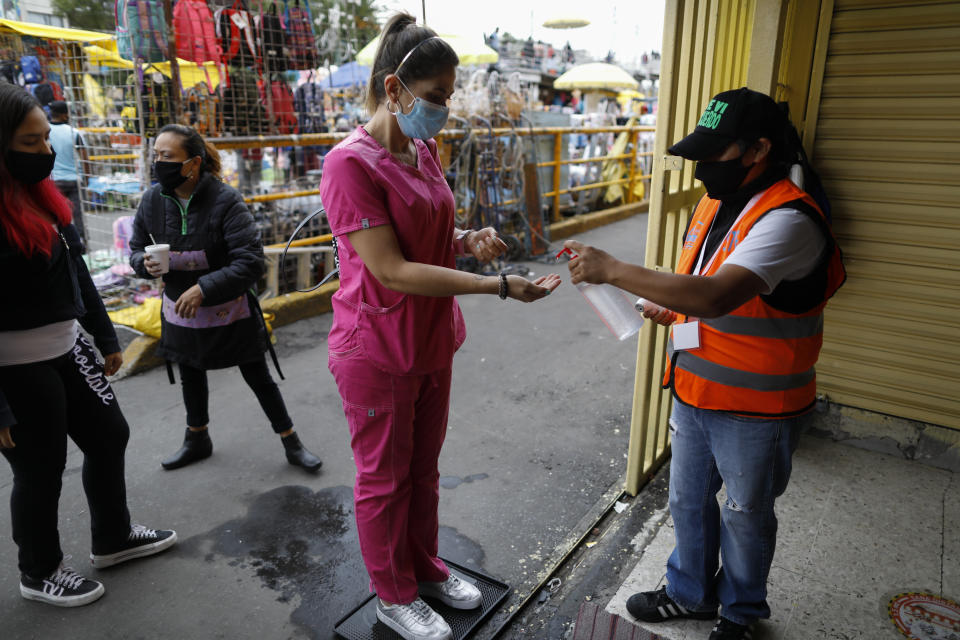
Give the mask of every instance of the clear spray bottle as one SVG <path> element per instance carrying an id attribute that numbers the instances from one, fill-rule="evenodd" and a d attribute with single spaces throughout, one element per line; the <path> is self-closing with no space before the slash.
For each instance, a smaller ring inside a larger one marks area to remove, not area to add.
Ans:
<path id="1" fill-rule="evenodd" d="M 608 328 L 618 340 L 624 340 L 636 334 L 642 326 L 644 319 L 631 302 L 624 291 L 607 283 L 595 284 L 581 282 L 575 285 L 579 291 Z M 565 248 L 556 255 L 557 261 L 564 254 L 568 254 L 571 260 L 579 257 L 569 249 Z"/>

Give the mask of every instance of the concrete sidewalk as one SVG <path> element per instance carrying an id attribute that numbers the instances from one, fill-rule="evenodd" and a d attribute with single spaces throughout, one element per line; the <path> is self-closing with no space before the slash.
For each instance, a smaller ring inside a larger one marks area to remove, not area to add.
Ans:
<path id="1" fill-rule="evenodd" d="M 793 475 L 786 493 L 777 502 L 779 525 L 778 543 L 769 582 L 770 620 L 761 622 L 754 637 L 760 640 L 877 640 L 903 638 L 892 623 L 886 606 L 893 595 L 908 592 L 927 592 L 960 602 L 960 488 L 957 473 L 807 435 L 795 453 Z M 638 563 L 607 606 L 607 610 L 632 621 L 624 606 L 627 598 L 635 592 L 656 589 L 664 583 L 665 564 L 674 544 L 672 523 L 665 508 L 647 521 L 635 539 L 644 547 Z M 639 626 L 671 640 L 706 640 L 712 627 L 712 622 L 683 621 L 656 625 L 643 623 Z M 947 633 L 917 638 L 954 638 Z M 650 530 L 657 532 L 649 542 Z"/>
<path id="2" fill-rule="evenodd" d="M 286 379 L 280 386 L 304 443 L 325 460 L 321 474 L 313 477 L 286 464 L 280 442 L 270 430 L 255 399 L 236 370 L 211 372 L 211 432 L 215 453 L 210 460 L 173 472 L 163 472 L 158 462 L 179 447 L 185 425 L 180 389 L 169 385 L 161 368 L 120 381 L 114 386 L 133 433 L 127 452 L 127 492 L 135 522 L 177 529 L 181 542 L 165 555 L 98 572 L 89 567 L 89 520 L 80 480 L 81 454 L 70 444 L 60 510 L 61 540 L 75 567 L 105 582 L 107 594 L 100 602 L 69 611 L 23 600 L 19 595 L 15 547 L 10 537 L 9 510 L 0 509 L 0 638 L 199 638 L 332 638 L 333 624 L 367 594 L 367 580 L 357 545 L 352 508 L 353 461 L 339 397 L 327 368 L 326 339 L 330 315 L 307 319 L 276 330 Z M 468 566 L 479 567 L 517 589 L 500 620 L 528 594 L 621 486 L 625 466 L 637 341 L 616 342 L 568 280 L 565 265 L 554 266 L 566 282 L 548 300 L 529 305 L 485 295 L 461 298 L 469 336 L 455 360 L 450 427 L 441 461 L 441 554 Z M 639 215 L 580 236 L 626 259 L 642 262 L 646 215 Z M 12 480 L 8 465 L 0 465 L 0 491 L 7 496 Z M 547 265 L 528 264 L 539 275 L 548 273 Z"/>

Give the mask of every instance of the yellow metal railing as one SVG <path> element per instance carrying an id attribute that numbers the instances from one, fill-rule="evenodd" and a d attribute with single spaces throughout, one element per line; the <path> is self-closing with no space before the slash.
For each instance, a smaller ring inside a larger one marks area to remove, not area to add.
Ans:
<path id="1" fill-rule="evenodd" d="M 629 204 L 636 201 L 634 194 L 638 180 L 649 180 L 652 175 L 641 173 L 638 158 L 654 156 L 652 151 L 639 151 L 641 133 L 655 131 L 655 127 L 633 125 L 629 126 L 588 127 L 508 128 L 478 129 L 483 136 L 500 137 L 515 135 L 522 137 L 551 136 L 553 140 L 553 159 L 536 163 L 537 168 L 551 168 L 553 189 L 541 194 L 545 198 L 552 199 L 551 218 L 554 223 L 561 219 L 561 195 L 626 184 L 624 203 Z M 323 133 L 281 136 L 256 136 L 209 139 L 219 150 L 234 150 L 269 147 L 334 145 L 347 137 L 351 133 Z M 589 158 L 563 159 L 564 136 L 603 134 L 615 134 L 628 133 L 633 153 L 608 154 Z M 563 166 L 622 161 L 629 160 L 625 177 L 609 180 L 600 180 L 571 187 L 557 188 L 560 184 Z M 283 191 L 244 198 L 247 203 L 275 201 L 293 198 L 318 195 L 319 189 Z M 436 138 L 442 154 L 444 145 L 470 135 L 469 131 L 462 129 L 448 129 L 442 131 Z M 500 203 L 505 206 L 517 204 L 519 200 L 508 200 Z"/>

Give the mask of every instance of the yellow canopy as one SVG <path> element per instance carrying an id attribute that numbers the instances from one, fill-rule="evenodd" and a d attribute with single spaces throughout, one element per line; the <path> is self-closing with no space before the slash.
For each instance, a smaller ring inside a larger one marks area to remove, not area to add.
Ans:
<path id="1" fill-rule="evenodd" d="M 572 89 L 591 90 L 604 90 L 635 89 L 639 87 L 639 83 L 629 74 L 618 66 L 605 63 L 587 63 L 574 67 L 556 79 L 553 85 L 555 89 L 568 90 Z"/>
<path id="2" fill-rule="evenodd" d="M 108 43 L 101 43 L 97 45 L 88 45 L 83 48 L 86 53 L 89 61 L 92 65 L 117 68 L 123 68 L 132 69 L 134 66 L 131 61 L 121 58 L 117 52 L 115 45 L 112 49 L 110 47 L 100 46 Z"/>
<path id="3" fill-rule="evenodd" d="M 202 66 L 178 58 L 178 66 L 183 87 L 188 88 L 206 82 L 208 75 L 213 86 L 217 86 L 220 80 L 218 64 L 210 61 L 206 62 Z M 106 46 L 90 45 L 84 47 L 91 64 L 98 66 L 103 66 L 126 69 L 134 69 L 134 64 L 130 61 L 122 58 L 116 50 L 115 42 L 101 43 Z M 146 63 L 142 65 L 145 72 L 155 70 L 167 77 L 171 77 L 170 61 L 154 63 Z"/>
<path id="4" fill-rule="evenodd" d="M 440 34 L 440 37 L 450 44 L 459 57 L 461 64 L 465 66 L 496 63 L 499 59 L 498 53 L 478 39 L 448 34 Z M 363 65 L 372 67 L 379 42 L 378 35 L 357 54 L 356 61 Z"/>
<path id="5" fill-rule="evenodd" d="M 7 19 L 0 19 L 0 32 L 12 32 L 40 38 L 81 42 L 95 42 L 112 39 L 114 34 L 83 30 L 57 27 L 33 23 L 16 21 Z"/>
<path id="6" fill-rule="evenodd" d="M 194 63 L 177 58 L 181 84 L 185 88 L 189 88 L 199 84 L 206 83 L 208 77 L 214 87 L 218 86 L 220 81 L 218 64 L 212 61 L 204 62 L 202 66 Z M 144 71 L 148 72 L 153 69 L 158 71 L 167 77 L 171 77 L 170 61 L 143 64 Z"/>
<path id="7" fill-rule="evenodd" d="M 543 27 L 557 29 L 570 29 L 583 27 L 590 24 L 590 20 L 581 17 L 563 16 L 548 20 L 543 23 Z"/>

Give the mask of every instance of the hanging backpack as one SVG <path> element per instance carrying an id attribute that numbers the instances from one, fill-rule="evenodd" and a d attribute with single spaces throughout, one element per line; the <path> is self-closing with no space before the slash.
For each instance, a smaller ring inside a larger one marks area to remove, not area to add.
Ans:
<path id="1" fill-rule="evenodd" d="M 293 4 L 288 6 L 285 16 L 287 43 L 290 52 L 289 59 L 289 69 L 300 70 L 312 69 L 318 66 L 317 48 L 312 27 L 312 22 L 308 7 L 301 5 L 300 0 L 293 0 Z"/>
<path id="2" fill-rule="evenodd" d="M 116 34 L 119 55 L 129 61 L 159 62 L 167 59 L 168 45 L 166 18 L 161 0 L 116 0 L 115 7 Z"/>
<path id="3" fill-rule="evenodd" d="M 37 100 L 41 106 L 46 106 L 56 99 L 54 90 L 52 85 L 46 82 L 43 82 L 35 84 L 28 84 L 26 88 Z"/>
<path id="4" fill-rule="evenodd" d="M 221 135 L 243 136 L 268 134 L 268 123 L 265 115 L 263 94 L 258 84 L 258 79 L 256 71 L 243 68 L 236 68 L 231 73 L 230 83 L 225 88 L 219 106 L 221 127 Z"/>
<path id="5" fill-rule="evenodd" d="M 284 80 L 273 80 L 270 85 L 270 91 L 273 113 L 273 121 L 280 135 L 287 135 L 299 133 L 298 121 L 294 105 L 294 97 L 289 85 Z"/>
<path id="6" fill-rule="evenodd" d="M 216 32 L 223 54 L 223 62 L 229 64 L 245 67 L 256 67 L 258 60 L 257 48 L 255 43 L 254 26 L 251 16 L 241 0 L 235 0 L 231 6 L 218 9 L 214 14 Z"/>
<path id="7" fill-rule="evenodd" d="M 265 68 L 266 72 L 286 71 L 290 66 L 286 59 L 286 34 L 278 14 L 276 2 L 271 2 L 267 11 L 256 17 L 258 38 L 261 45 Z"/>
<path id="8" fill-rule="evenodd" d="M 295 107 L 298 114 L 300 133 L 324 133 L 326 128 L 325 114 L 322 89 L 318 84 L 310 82 L 299 86 L 295 92 Z"/>
<path id="9" fill-rule="evenodd" d="M 22 56 L 20 59 L 20 66 L 23 77 L 24 84 L 34 84 L 42 82 L 43 78 L 43 73 L 38 57 L 32 56 Z"/>
<path id="10" fill-rule="evenodd" d="M 222 65 L 222 52 L 216 33 L 213 16 L 204 0 L 178 0 L 173 12 L 173 28 L 176 35 L 176 44 L 177 58 L 196 63 L 204 69 L 209 90 L 213 92 L 215 88 L 203 63 L 212 61 Z M 221 70 L 221 74 L 225 76 L 225 71 Z"/>
<path id="11" fill-rule="evenodd" d="M 832 225 L 832 206 L 820 177 L 807 156 L 798 132 L 791 122 L 789 116 L 789 103 L 784 101 L 778 104 L 784 119 L 784 129 L 782 137 L 778 142 L 786 147 L 787 163 L 789 167 L 791 181 L 811 196 L 823 213 L 828 223 Z"/>

